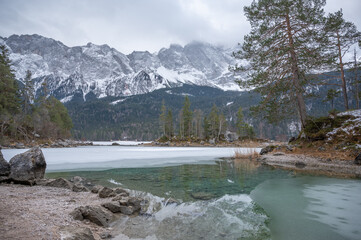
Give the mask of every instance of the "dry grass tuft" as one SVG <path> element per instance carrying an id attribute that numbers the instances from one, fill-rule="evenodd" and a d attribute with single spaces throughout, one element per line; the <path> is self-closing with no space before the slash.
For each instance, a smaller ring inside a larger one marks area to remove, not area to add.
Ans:
<path id="1" fill-rule="evenodd" d="M 254 150 L 249 150 L 245 153 L 243 152 L 239 149 L 237 149 L 234 154 L 234 158 L 238 160 L 243 159 L 253 160 L 257 159 L 260 155 L 259 153 Z"/>

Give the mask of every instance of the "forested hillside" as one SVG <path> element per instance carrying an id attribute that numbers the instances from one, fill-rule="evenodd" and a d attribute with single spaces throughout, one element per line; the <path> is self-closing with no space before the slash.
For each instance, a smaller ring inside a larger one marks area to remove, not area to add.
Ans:
<path id="1" fill-rule="evenodd" d="M 256 137 L 282 140 L 286 140 L 290 137 L 298 134 L 299 125 L 297 121 L 297 115 L 293 115 L 277 124 L 270 124 L 260 116 L 251 116 L 250 108 L 258 104 L 261 96 L 253 91 L 236 92 L 219 90 L 214 88 L 191 85 L 184 85 L 181 87 L 171 88 L 157 90 L 150 93 L 120 98 L 110 97 L 98 99 L 90 95 L 86 95 L 87 101 L 84 102 L 83 97 L 79 95 L 69 102 L 65 104 L 74 123 L 73 133 L 75 138 L 96 140 L 125 139 L 152 140 L 162 136 L 162 129 L 159 120 L 159 116 L 161 112 L 162 101 L 164 100 L 165 106 L 173 112 L 173 126 L 177 135 L 179 128 L 179 118 L 178 114 L 183 105 L 185 95 L 189 96 L 192 111 L 197 109 L 201 110 L 203 117 L 209 114 L 214 103 L 218 107 L 220 112 L 224 114 L 230 131 L 236 131 L 237 110 L 242 107 L 245 117 L 245 121 L 251 125 L 255 131 Z M 326 115 L 333 108 L 343 110 L 343 102 L 341 94 L 337 94 L 331 99 L 327 99 L 327 94 L 330 89 L 337 89 L 331 82 L 337 82 L 337 72 L 330 72 L 318 76 L 316 81 L 330 79 L 331 85 L 311 86 L 308 87 L 308 97 L 306 101 L 308 112 L 311 116 L 319 116 Z M 346 77 L 350 79 L 356 74 L 352 71 L 346 71 Z M 350 97 L 350 105 L 355 106 L 355 100 Z M 331 100 L 334 102 L 332 107 Z"/>

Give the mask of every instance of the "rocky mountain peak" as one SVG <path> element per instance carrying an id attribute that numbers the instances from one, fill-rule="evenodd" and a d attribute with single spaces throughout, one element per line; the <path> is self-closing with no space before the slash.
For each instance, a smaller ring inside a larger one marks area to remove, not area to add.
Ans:
<path id="1" fill-rule="evenodd" d="M 184 83 L 216 87 L 229 90 L 240 90 L 234 82 L 233 76 L 228 71 L 228 66 L 234 62 L 230 54 L 221 48 L 203 42 L 191 42 L 183 47 L 177 44 L 172 44 L 167 48 L 163 48 L 157 53 L 152 54 L 147 51 L 135 51 L 130 54 L 126 55 L 107 45 L 98 45 L 90 43 L 83 46 L 69 47 L 60 42 L 53 39 L 34 34 L 35 35 L 13 35 L 7 38 L 0 39 L 11 51 L 10 55 L 17 78 L 21 81 L 25 76 L 26 70 L 30 70 L 33 74 L 35 85 L 37 93 L 41 90 L 41 83 L 47 81 L 50 93 L 64 101 L 70 101 L 75 94 L 83 94 L 83 98 L 90 93 L 98 98 L 108 96 L 126 96 L 150 92 L 160 88 L 178 86 Z"/>

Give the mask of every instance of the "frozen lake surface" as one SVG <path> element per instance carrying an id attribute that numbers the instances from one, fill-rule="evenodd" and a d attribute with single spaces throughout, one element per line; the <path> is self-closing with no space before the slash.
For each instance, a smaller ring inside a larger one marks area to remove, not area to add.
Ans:
<path id="1" fill-rule="evenodd" d="M 232 157 L 238 148 L 222 148 L 190 147 L 186 148 L 178 147 L 155 147 L 133 146 L 85 146 L 87 147 L 67 148 L 42 148 L 47 164 L 47 172 L 58 171 L 91 170 L 102 170 L 114 168 L 133 168 L 156 167 L 173 166 L 177 165 L 203 163 L 214 164 L 215 160 L 221 157 Z M 9 161 L 15 155 L 26 151 L 28 149 L 4 149 L 2 151 L 5 159 Z M 260 151 L 260 149 L 241 148 L 242 152 Z"/>

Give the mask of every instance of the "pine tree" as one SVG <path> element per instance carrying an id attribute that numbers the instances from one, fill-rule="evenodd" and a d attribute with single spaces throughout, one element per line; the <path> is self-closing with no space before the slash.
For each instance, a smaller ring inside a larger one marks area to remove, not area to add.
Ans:
<path id="1" fill-rule="evenodd" d="M 333 89 L 329 89 L 327 93 L 326 98 L 324 101 L 325 102 L 331 102 L 331 109 L 334 110 L 334 99 L 339 95 L 340 91 Z"/>
<path id="2" fill-rule="evenodd" d="M 338 66 L 341 74 L 341 80 L 342 82 L 341 87 L 344 99 L 344 105 L 346 110 L 349 109 L 347 89 L 344 67 L 343 57 L 348 51 L 351 46 L 358 42 L 361 38 L 361 34 L 353 23 L 344 20 L 342 10 L 329 14 L 325 25 L 325 29 L 328 39 L 330 47 L 332 60 L 334 66 Z"/>
<path id="3" fill-rule="evenodd" d="M 9 55 L 8 50 L 4 45 L 0 45 L 0 115 L 7 114 L 14 114 L 19 111 L 20 103 L 18 92 L 17 83 L 16 85 L 15 77 L 11 68 L 11 62 L 8 56 Z"/>
<path id="4" fill-rule="evenodd" d="M 163 99 L 161 109 L 161 113 L 159 117 L 160 124 L 163 134 L 163 136 L 166 136 L 166 125 L 167 111 L 164 100 Z"/>
<path id="5" fill-rule="evenodd" d="M 203 127 L 204 131 L 202 132 L 204 132 L 203 137 L 204 135 L 204 139 L 208 139 L 210 135 L 210 124 L 207 117 L 205 116 L 203 120 Z"/>
<path id="6" fill-rule="evenodd" d="M 214 104 L 208 117 L 209 124 L 210 134 L 209 134 L 211 138 L 217 138 L 219 130 L 219 118 L 218 111 L 219 111 L 216 105 Z"/>
<path id="7" fill-rule="evenodd" d="M 182 107 L 183 117 L 183 122 L 184 126 L 183 127 L 185 136 L 188 137 L 190 137 L 192 132 L 192 111 L 190 110 L 190 106 L 191 104 L 188 96 L 186 96 L 184 102 L 183 109 Z"/>
<path id="8" fill-rule="evenodd" d="M 218 130 L 217 139 L 220 140 L 221 135 L 225 133 L 227 126 L 227 122 L 225 117 L 223 113 L 222 112 L 219 116 L 219 125 Z"/>
<path id="9" fill-rule="evenodd" d="M 353 66 L 350 70 L 354 71 L 353 72 L 352 84 L 353 86 L 353 94 L 355 98 L 356 108 L 357 109 L 361 108 L 360 107 L 360 98 L 361 94 L 359 86 L 360 82 L 359 75 L 358 73 L 361 68 L 360 66 L 361 66 L 357 59 L 357 56 L 356 49 L 354 49 L 354 53 Z"/>
<path id="10" fill-rule="evenodd" d="M 326 59 L 323 50 L 325 43 L 325 39 L 323 35 L 319 34 L 323 28 L 323 22 L 324 16 L 323 7 L 325 4 L 325 0 L 310 0 L 306 1 L 298 0 L 293 1 L 289 0 L 259 0 L 253 1 L 250 6 L 244 8 L 245 14 L 251 25 L 251 31 L 249 35 L 245 36 L 243 45 L 240 51 L 234 54 L 235 58 L 248 60 L 248 64 L 244 66 L 235 66 L 234 71 L 248 72 L 248 79 L 238 81 L 242 87 L 249 88 L 255 88 L 263 97 L 261 104 L 256 110 L 265 112 L 265 116 L 271 121 L 275 121 L 280 120 L 294 112 L 290 110 L 297 110 L 303 128 L 305 126 L 307 115 L 304 97 L 304 91 L 303 86 L 306 82 L 305 74 L 309 71 L 325 63 Z"/>
<path id="11" fill-rule="evenodd" d="M 172 111 L 170 110 L 168 110 L 168 114 L 167 114 L 165 122 L 166 122 L 165 129 L 165 135 L 169 138 L 170 138 L 174 135 L 173 124 L 173 118 Z"/>
<path id="12" fill-rule="evenodd" d="M 242 107 L 239 107 L 239 108 L 237 112 L 237 123 L 236 121 L 237 132 L 241 137 L 245 135 L 246 135 L 246 126 L 244 120 L 243 112 Z"/>
<path id="13" fill-rule="evenodd" d="M 34 87 L 32 81 L 32 75 L 31 71 L 27 70 L 26 72 L 26 76 L 24 80 L 24 86 L 21 92 L 21 93 L 23 100 L 23 106 L 24 114 L 26 115 L 30 113 L 30 109 L 32 104 L 34 100 Z"/>
<path id="14" fill-rule="evenodd" d="M 203 112 L 201 110 L 197 109 L 194 111 L 193 124 L 194 134 L 196 138 L 200 139 L 202 136 L 203 129 L 202 128 L 202 124 Z"/>

